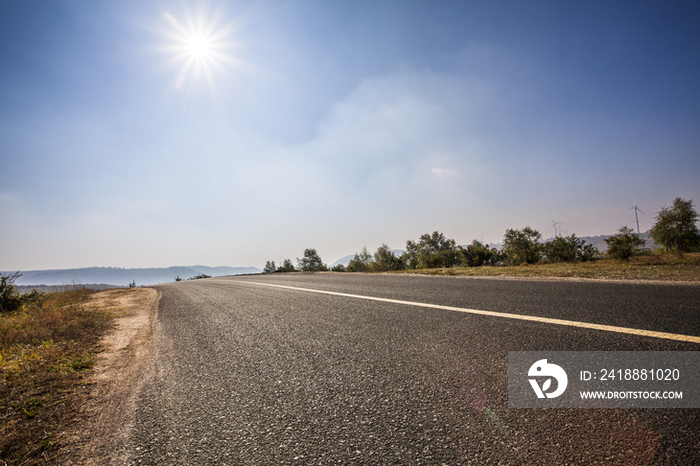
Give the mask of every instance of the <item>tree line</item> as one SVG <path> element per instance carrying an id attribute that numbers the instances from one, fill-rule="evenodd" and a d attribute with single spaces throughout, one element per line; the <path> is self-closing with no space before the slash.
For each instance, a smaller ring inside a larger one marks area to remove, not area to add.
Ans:
<path id="1" fill-rule="evenodd" d="M 606 239 L 608 249 L 604 255 L 591 244 L 573 234 L 569 236 L 557 235 L 549 241 L 542 242 L 542 233 L 528 226 L 522 229 L 509 229 L 505 232 L 502 249 L 496 249 L 476 240 L 466 247 L 458 246 L 454 240 L 437 231 L 421 235 L 417 241 L 408 240 L 403 255 L 396 256 L 387 245 L 383 243 L 372 255 L 364 246 L 345 267 L 341 264 L 328 268 L 314 248 L 305 249 L 303 257 L 294 265 L 290 259 L 285 259 L 281 267 L 277 267 L 274 261 L 267 261 L 263 273 L 296 271 L 379 272 L 414 269 L 468 267 L 567 262 L 583 262 L 605 257 L 622 260 L 627 260 L 637 255 L 651 253 L 644 246 L 646 241 L 628 227 L 621 227 L 618 233 Z M 664 207 L 658 214 L 655 222 L 649 233 L 661 253 L 682 253 L 700 251 L 700 233 L 697 226 L 698 214 L 691 201 L 676 198 L 671 207 Z"/>

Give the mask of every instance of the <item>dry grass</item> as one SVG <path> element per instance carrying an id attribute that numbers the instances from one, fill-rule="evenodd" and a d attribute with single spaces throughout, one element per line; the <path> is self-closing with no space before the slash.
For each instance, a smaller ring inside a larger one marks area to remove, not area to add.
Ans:
<path id="1" fill-rule="evenodd" d="M 109 314 L 94 309 L 88 310 L 82 305 L 94 292 L 90 290 L 74 290 L 61 293 L 50 294 L 15 313 L 0 315 L 0 465 L 25 465 L 46 464 L 57 453 L 60 440 L 75 411 L 73 394 L 92 367 L 100 336 L 110 327 L 111 320 Z"/>
<path id="2" fill-rule="evenodd" d="M 694 253 L 681 255 L 654 255 L 637 257 L 627 261 L 620 261 L 607 259 L 588 262 L 574 263 L 540 264 L 523 266 L 501 267 L 484 267 L 411 270 L 396 272 L 394 273 L 414 273 L 436 275 L 484 276 L 503 277 L 554 277 L 623 280 L 644 280 L 700 282 L 700 253 Z"/>

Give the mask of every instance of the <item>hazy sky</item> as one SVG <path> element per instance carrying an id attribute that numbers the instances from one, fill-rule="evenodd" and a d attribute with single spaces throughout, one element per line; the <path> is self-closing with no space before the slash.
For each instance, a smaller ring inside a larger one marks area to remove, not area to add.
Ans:
<path id="1" fill-rule="evenodd" d="M 506 229 L 531 226 L 552 237 L 552 217 L 567 232 L 582 236 L 614 233 L 621 225 L 633 226 L 635 196 L 642 230 L 652 227 L 655 212 L 678 196 L 700 204 L 700 6 L 699 2 L 591 1 L 288 1 L 284 2 L 78 1 L 17 0 L 0 2 L 0 271 L 98 266 L 149 267 L 196 264 L 262 267 L 266 261 L 301 257 L 305 248 L 314 247 L 328 264 L 365 246 L 372 252 L 383 243 L 402 249 L 406 241 L 437 229 L 463 245 L 475 239 L 500 243 Z"/>

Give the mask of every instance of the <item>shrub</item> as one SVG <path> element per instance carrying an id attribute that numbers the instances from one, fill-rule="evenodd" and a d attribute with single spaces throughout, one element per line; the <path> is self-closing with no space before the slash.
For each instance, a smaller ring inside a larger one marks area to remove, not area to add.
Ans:
<path id="1" fill-rule="evenodd" d="M 47 298 L 46 293 L 40 292 L 36 290 L 30 291 L 32 292 L 21 295 L 20 298 L 23 307 L 40 307 Z"/>
<path id="2" fill-rule="evenodd" d="M 419 262 L 419 268 L 451 268 L 460 265 L 462 260 L 462 256 L 459 250 L 444 250 L 433 254 L 421 256 Z"/>
<path id="3" fill-rule="evenodd" d="M 294 272 L 297 270 L 293 267 L 278 267 L 275 273 L 281 273 Z"/>
<path id="4" fill-rule="evenodd" d="M 461 261 L 461 265 L 467 267 L 476 267 L 486 265 L 495 265 L 500 259 L 500 253 L 494 248 L 490 248 L 475 239 L 470 245 L 460 251 L 462 256 Z"/>
<path id="5" fill-rule="evenodd" d="M 331 268 L 331 271 L 336 272 L 346 272 L 346 267 L 342 264 L 337 264 Z"/>
<path id="6" fill-rule="evenodd" d="M 643 247 L 645 244 L 645 240 L 641 238 L 628 227 L 620 227 L 618 234 L 606 239 L 605 240 L 608 245 L 608 249 L 607 254 L 610 258 L 622 260 L 627 260 L 643 251 Z"/>
<path id="7" fill-rule="evenodd" d="M 0 314 L 13 312 L 20 308 L 22 304 L 22 300 L 13 283 L 22 275 L 18 272 L 10 275 L 0 275 Z"/>
<path id="8" fill-rule="evenodd" d="M 283 272 L 292 272 L 296 271 L 292 262 L 290 259 L 285 259 L 280 267 L 277 268 L 276 272 L 282 273 Z"/>
<path id="9" fill-rule="evenodd" d="M 585 261 L 592 260 L 598 252 L 596 248 L 590 244 L 586 244 L 585 240 L 578 238 L 573 234 L 567 237 L 559 236 L 545 243 L 542 247 L 545 259 L 550 262 L 564 262 Z"/>

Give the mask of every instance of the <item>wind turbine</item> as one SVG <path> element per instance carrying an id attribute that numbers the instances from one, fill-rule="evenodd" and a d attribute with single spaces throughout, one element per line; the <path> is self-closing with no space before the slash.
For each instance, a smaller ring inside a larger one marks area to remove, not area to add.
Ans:
<path id="1" fill-rule="evenodd" d="M 556 222 L 551 216 L 550 218 L 553 223 L 552 227 L 555 231 L 555 237 L 557 237 L 561 236 L 561 228 L 562 222 Z"/>
<path id="2" fill-rule="evenodd" d="M 637 228 L 637 233 L 640 234 L 639 222 L 638 217 L 638 212 L 642 212 L 644 215 L 644 212 L 640 210 L 636 203 L 636 197 L 635 195 L 634 205 L 630 210 L 634 209 L 635 213 L 636 222 Z"/>

